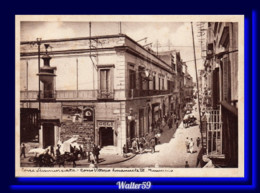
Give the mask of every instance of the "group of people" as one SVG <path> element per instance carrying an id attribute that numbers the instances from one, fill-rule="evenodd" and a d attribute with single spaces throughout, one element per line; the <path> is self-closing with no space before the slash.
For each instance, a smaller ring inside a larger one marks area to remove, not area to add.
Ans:
<path id="1" fill-rule="evenodd" d="M 154 153 L 155 151 L 155 146 L 159 143 L 160 133 L 157 133 L 152 136 L 153 137 L 146 135 L 146 137 L 134 138 L 132 140 L 131 149 L 133 153 L 138 153 L 142 154 L 143 153 L 145 149 L 151 149 L 151 152 Z M 123 156 L 126 157 L 127 157 L 127 150 L 126 145 L 124 145 L 123 150 Z"/>
<path id="2" fill-rule="evenodd" d="M 174 114 L 176 113 L 171 113 L 171 115 L 165 117 L 165 118 L 167 121 L 168 128 L 171 129 L 175 126 L 177 128 L 178 127 L 179 117 Z"/>
<path id="3" fill-rule="evenodd" d="M 194 147 L 195 145 L 195 143 L 193 139 L 194 138 L 190 138 L 189 140 L 188 136 L 185 141 L 186 149 L 187 153 L 195 153 Z M 197 143 L 197 147 L 201 146 L 200 145 L 200 138 L 199 136 L 196 140 Z"/>

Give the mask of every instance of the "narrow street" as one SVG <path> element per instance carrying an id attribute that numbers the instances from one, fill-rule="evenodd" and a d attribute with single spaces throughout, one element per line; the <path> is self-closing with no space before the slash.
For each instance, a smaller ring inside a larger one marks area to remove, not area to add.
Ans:
<path id="1" fill-rule="evenodd" d="M 199 113 L 193 110 L 192 114 L 197 118 L 196 125 L 186 128 L 183 127 L 183 122 L 181 122 L 175 133 L 173 128 L 169 130 L 167 126 L 163 129 L 163 132 L 161 136 L 161 144 L 157 145 L 155 149 L 156 151 L 155 153 L 147 152 L 140 154 L 136 155 L 133 159 L 120 163 L 121 164 L 108 165 L 105 167 L 155 167 L 155 165 L 162 167 L 185 167 L 185 162 L 188 161 L 190 167 L 196 167 L 197 157 L 199 151 L 202 146 L 197 147 L 196 139 L 201 136 L 199 128 Z M 195 153 L 191 154 L 186 152 L 185 139 L 188 137 L 194 139 L 194 147 Z M 195 104 L 194 108 L 197 106 Z"/>

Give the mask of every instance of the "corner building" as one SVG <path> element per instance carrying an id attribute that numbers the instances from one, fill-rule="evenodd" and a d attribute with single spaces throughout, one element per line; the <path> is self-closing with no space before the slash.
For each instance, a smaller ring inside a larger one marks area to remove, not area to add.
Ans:
<path id="1" fill-rule="evenodd" d="M 124 34 L 79 38 L 44 40 L 40 41 L 40 71 L 38 67 L 38 56 L 37 42 L 20 42 L 20 101 L 21 112 L 20 130 L 21 142 L 32 148 L 41 147 L 45 148 L 50 145 L 56 146 L 59 141 L 65 141 L 74 136 L 78 136 L 78 143 L 83 145 L 86 151 L 90 151 L 94 144 L 110 149 L 117 153 L 122 153 L 122 148 L 125 144 L 129 145 L 132 138 L 143 136 L 154 129 L 154 123 L 163 116 L 173 111 L 175 101 L 173 95 L 174 77 L 175 69 L 155 55 L 152 51 L 146 49 Z M 44 47 L 47 43 L 49 47 L 46 52 Z M 39 77 L 40 79 L 40 93 L 39 90 Z"/>

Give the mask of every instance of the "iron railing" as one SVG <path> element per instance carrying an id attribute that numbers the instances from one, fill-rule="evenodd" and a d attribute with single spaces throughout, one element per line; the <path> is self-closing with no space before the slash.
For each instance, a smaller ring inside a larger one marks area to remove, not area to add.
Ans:
<path id="1" fill-rule="evenodd" d="M 148 96 L 161 95 L 173 93 L 172 92 L 171 90 L 147 90 L 133 89 L 129 89 L 128 92 L 128 96 L 129 98 L 142 97 Z"/>

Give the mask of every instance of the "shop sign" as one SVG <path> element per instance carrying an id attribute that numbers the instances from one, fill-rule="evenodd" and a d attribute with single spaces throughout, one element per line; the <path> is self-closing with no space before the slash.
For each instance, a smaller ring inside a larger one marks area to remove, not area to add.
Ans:
<path id="1" fill-rule="evenodd" d="M 97 123 L 98 127 L 114 127 L 114 121 L 98 121 Z"/>

